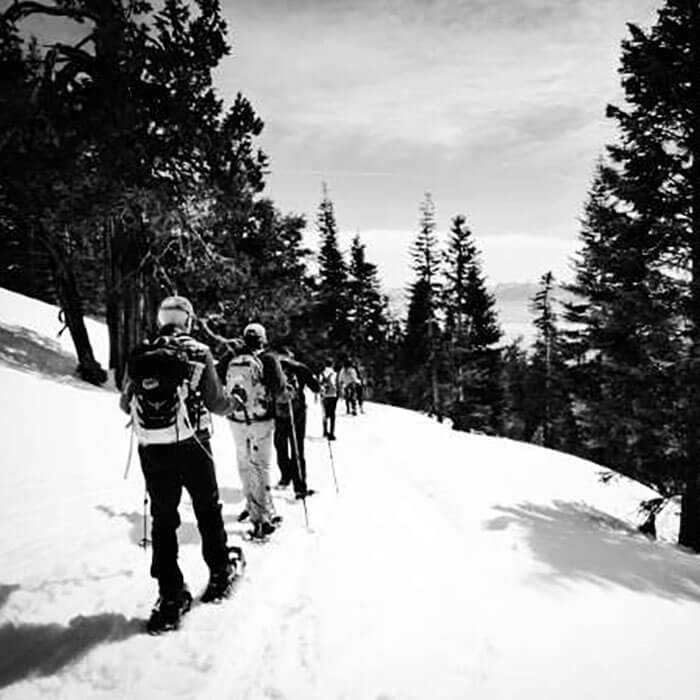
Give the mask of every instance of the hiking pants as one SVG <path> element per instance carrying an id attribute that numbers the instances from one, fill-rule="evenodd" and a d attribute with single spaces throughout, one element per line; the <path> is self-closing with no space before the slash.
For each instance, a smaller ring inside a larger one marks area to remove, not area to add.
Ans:
<path id="1" fill-rule="evenodd" d="M 255 524 L 262 522 L 270 523 L 271 519 L 275 513 L 270 490 L 270 464 L 273 439 L 274 421 L 269 419 L 264 421 L 254 421 L 249 424 L 241 422 L 229 421 L 236 449 L 238 467 L 251 522 Z"/>
<path id="2" fill-rule="evenodd" d="M 357 413 L 356 397 L 355 392 L 355 384 L 350 384 L 345 387 L 344 392 L 344 397 L 346 405 L 346 413 L 356 415 Z"/>
<path id="3" fill-rule="evenodd" d="M 200 439 L 201 444 L 191 438 L 182 442 L 170 444 L 139 446 L 139 455 L 151 505 L 152 527 L 151 531 L 152 551 L 151 576 L 158 580 L 160 594 L 164 596 L 176 595 L 182 588 L 184 581 L 182 573 L 178 565 L 178 544 L 176 531 L 181 522 L 178 511 L 183 486 L 190 495 L 201 539 L 203 557 L 211 571 L 221 570 L 228 564 L 227 539 L 221 513 L 221 506 L 209 439 Z"/>
<path id="4" fill-rule="evenodd" d="M 329 436 L 333 437 L 335 432 L 336 408 L 338 397 L 336 396 L 327 396 L 322 399 L 323 411 L 323 436 L 325 437 Z"/>
<path id="5" fill-rule="evenodd" d="M 277 463 L 281 473 L 281 479 L 283 483 L 293 483 L 295 493 L 306 492 L 306 468 L 304 447 L 306 427 L 306 409 L 303 407 L 294 411 L 294 427 L 296 435 L 296 441 L 298 448 L 298 461 L 294 445 L 294 438 L 292 432 L 292 423 L 289 417 L 278 417 L 275 421 L 274 443 L 277 457 Z"/>

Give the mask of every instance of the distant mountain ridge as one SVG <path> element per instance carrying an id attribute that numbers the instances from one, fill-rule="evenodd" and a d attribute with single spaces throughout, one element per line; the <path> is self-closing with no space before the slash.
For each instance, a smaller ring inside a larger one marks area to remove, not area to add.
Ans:
<path id="1" fill-rule="evenodd" d="M 536 330 L 533 324 L 533 315 L 530 309 L 531 302 L 540 287 L 537 282 L 512 282 L 510 283 L 500 283 L 494 286 L 490 290 L 495 296 L 499 320 L 505 335 L 504 342 L 512 342 L 520 337 L 526 347 L 532 345 L 536 336 Z M 408 306 L 408 293 L 406 289 L 394 288 L 386 292 L 391 312 L 396 318 L 405 318 Z M 561 302 L 570 300 L 573 296 L 559 285 L 555 293 L 555 299 Z"/>

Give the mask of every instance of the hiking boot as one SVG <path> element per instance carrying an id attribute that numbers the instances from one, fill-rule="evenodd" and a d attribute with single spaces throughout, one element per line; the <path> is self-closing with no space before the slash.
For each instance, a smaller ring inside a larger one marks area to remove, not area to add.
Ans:
<path id="1" fill-rule="evenodd" d="M 328 436 L 328 440 L 330 441 L 330 440 L 334 441 L 336 440 L 336 436 L 332 434 Z"/>
<path id="2" fill-rule="evenodd" d="M 201 598 L 202 603 L 218 602 L 229 596 L 233 588 L 233 582 L 235 578 L 235 569 L 229 564 L 221 569 L 211 572 L 208 584 Z"/>
<path id="3" fill-rule="evenodd" d="M 243 522 L 249 518 L 249 511 L 245 508 L 237 517 L 237 521 L 239 522 Z"/>
<path id="4" fill-rule="evenodd" d="M 266 540 L 268 536 L 274 532 L 276 528 L 272 523 L 268 522 L 256 522 L 254 527 L 250 534 L 251 539 L 258 540 Z"/>
<path id="5" fill-rule="evenodd" d="M 301 491 L 297 491 L 295 494 L 295 499 L 300 500 L 306 497 L 308 497 L 313 495 L 317 492 L 313 489 L 308 489 L 308 488 Z"/>
<path id="6" fill-rule="evenodd" d="M 290 481 L 281 480 L 276 484 L 275 488 L 281 490 L 285 489 L 290 485 Z"/>
<path id="7" fill-rule="evenodd" d="M 283 520 L 282 516 L 278 514 L 277 514 L 273 516 L 272 515 L 271 521 L 272 525 L 276 528 L 280 526 Z"/>
<path id="8" fill-rule="evenodd" d="M 174 595 L 165 595 L 161 594 L 158 598 L 151 612 L 151 615 L 146 625 L 148 633 L 156 634 L 166 631 L 178 629 L 182 616 L 190 609 L 192 602 L 192 596 L 185 585 L 180 592 Z"/>

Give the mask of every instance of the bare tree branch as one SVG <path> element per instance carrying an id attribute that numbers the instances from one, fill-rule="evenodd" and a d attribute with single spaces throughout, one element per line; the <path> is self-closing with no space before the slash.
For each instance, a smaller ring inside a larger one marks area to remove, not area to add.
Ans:
<path id="1" fill-rule="evenodd" d="M 88 19 L 97 22 L 100 18 L 98 15 L 86 9 L 63 8 L 49 5 L 42 4 L 33 0 L 23 0 L 15 3 L 1 15 L 3 21 L 12 22 L 18 21 L 35 14 L 41 14 L 54 16 L 69 17 L 81 23 Z"/>

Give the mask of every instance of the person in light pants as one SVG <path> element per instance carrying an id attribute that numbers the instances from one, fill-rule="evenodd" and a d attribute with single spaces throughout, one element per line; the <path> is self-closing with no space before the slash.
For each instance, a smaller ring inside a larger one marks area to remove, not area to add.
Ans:
<path id="1" fill-rule="evenodd" d="M 273 420 L 253 422 L 249 425 L 243 423 L 229 422 L 236 449 L 237 462 L 244 493 L 246 498 L 246 507 L 251 523 L 270 523 L 274 515 L 274 510 L 270 490 L 270 467 L 274 425 Z"/>
<path id="2" fill-rule="evenodd" d="M 265 328 L 260 323 L 250 323 L 243 333 L 243 348 L 226 363 L 226 389 L 236 407 L 227 415 L 236 448 L 237 462 L 246 502 L 246 513 L 253 526 L 252 536 L 260 540 L 272 532 L 279 520 L 276 516 L 270 490 L 270 462 L 272 450 L 275 412 L 275 403 L 285 394 L 286 380 L 277 356 L 266 350 L 267 340 Z"/>

